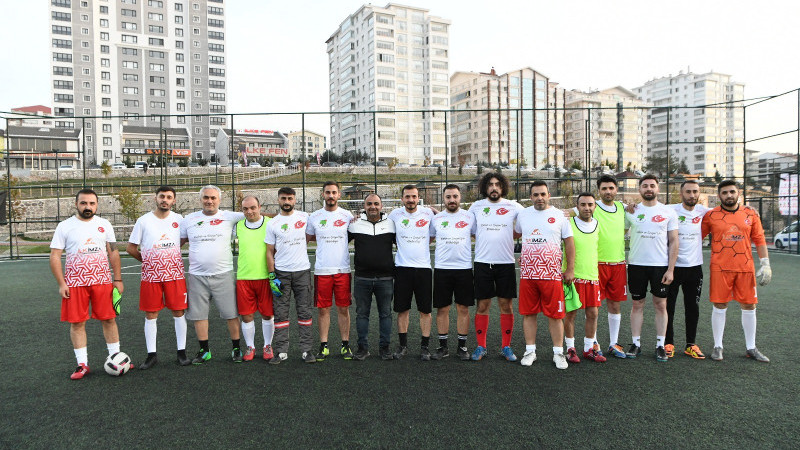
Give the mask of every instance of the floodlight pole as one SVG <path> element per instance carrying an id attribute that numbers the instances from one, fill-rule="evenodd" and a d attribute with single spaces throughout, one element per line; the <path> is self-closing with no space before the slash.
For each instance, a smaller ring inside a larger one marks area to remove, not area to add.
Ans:
<path id="1" fill-rule="evenodd" d="M 377 149 L 376 114 L 374 109 L 372 113 L 373 139 L 373 156 L 374 178 L 374 193 L 378 195 L 377 182 L 377 162 L 378 164 L 377 155 Z"/>
<path id="2" fill-rule="evenodd" d="M 302 141 L 301 146 L 301 150 L 303 157 L 304 162 L 303 167 L 305 167 L 305 159 L 307 152 L 306 146 L 305 127 L 305 113 L 301 113 L 301 137 Z M 306 211 L 306 186 L 305 169 L 303 169 L 302 174 L 302 182 L 303 204 L 303 211 Z"/>
<path id="3" fill-rule="evenodd" d="M 669 204 L 670 198 L 670 182 L 669 184 L 670 176 L 670 131 L 671 123 L 670 125 L 671 115 L 671 109 L 668 105 L 667 110 L 667 119 L 666 142 L 666 148 L 665 152 L 666 156 L 666 187 L 665 204 Z"/>
<path id="4" fill-rule="evenodd" d="M 11 153 L 10 146 L 10 139 L 9 132 L 8 119 L 6 116 L 5 121 L 5 131 L 6 129 L 5 138 L 5 142 L 7 186 L 7 199 L 6 197 L 7 207 L 6 216 L 8 220 L 9 232 L 9 255 L 10 259 L 14 259 L 14 255 L 12 242 L 13 228 L 12 210 L 13 204 L 11 197 L 11 179 L 10 164 L 11 162 L 10 157 Z"/>
<path id="5" fill-rule="evenodd" d="M 796 131 L 797 143 L 796 164 L 795 168 L 796 184 L 800 188 L 800 87 L 797 90 L 797 127 Z M 798 189 L 796 209 L 796 220 L 800 223 L 800 189 Z M 798 239 L 798 245 L 796 245 L 796 253 L 800 256 L 800 228 L 796 233 Z M 791 235 L 788 240 L 791 244 Z M 791 180 L 789 184 L 791 185 Z"/>

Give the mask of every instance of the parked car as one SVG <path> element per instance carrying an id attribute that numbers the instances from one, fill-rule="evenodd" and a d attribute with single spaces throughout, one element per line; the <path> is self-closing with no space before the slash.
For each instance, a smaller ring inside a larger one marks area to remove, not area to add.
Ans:
<path id="1" fill-rule="evenodd" d="M 188 162 L 188 167 L 199 167 L 199 163 L 195 162 L 190 162 L 189 164 Z"/>
<path id="2" fill-rule="evenodd" d="M 139 161 L 135 162 L 133 167 L 134 169 L 145 170 L 147 167 L 147 162 L 145 161 Z"/>
<path id="3" fill-rule="evenodd" d="M 322 167 L 341 167 L 339 166 L 341 165 L 336 162 L 331 161 L 327 161 L 322 164 Z"/>
<path id="4" fill-rule="evenodd" d="M 285 164 L 280 162 L 277 162 L 272 165 L 273 168 L 280 169 L 286 168 L 286 166 Z M 294 167 L 299 167 L 299 163 L 292 163 L 297 165 Z"/>
<path id="5" fill-rule="evenodd" d="M 775 235 L 774 240 L 775 247 L 779 249 L 795 246 L 795 249 L 798 244 L 798 238 L 800 234 L 800 223 L 796 221 L 779 232 Z"/>
<path id="6" fill-rule="evenodd" d="M 633 172 L 637 177 L 641 177 L 645 175 L 645 172 L 641 171 L 643 170 L 634 170 Z"/>
<path id="7" fill-rule="evenodd" d="M 257 162 L 250 162 L 248 165 L 248 167 L 252 167 L 257 168 L 263 167 Z"/>
<path id="8" fill-rule="evenodd" d="M 320 165 L 316 163 L 311 163 L 310 162 L 309 167 L 320 167 Z"/>
<path id="9" fill-rule="evenodd" d="M 59 172 L 60 171 L 69 171 L 74 170 L 74 167 L 71 165 L 62 165 L 58 167 Z"/>
<path id="10" fill-rule="evenodd" d="M 111 167 L 113 169 L 125 169 L 128 167 L 123 163 L 113 163 Z"/>
<path id="11" fill-rule="evenodd" d="M 292 162 L 289 166 L 290 169 L 299 169 L 300 167 L 300 163 L 298 162 Z M 282 163 L 277 163 L 272 165 L 274 166 L 272 167 L 277 167 L 277 164 L 284 164 Z"/>
<path id="12" fill-rule="evenodd" d="M 168 169 L 169 168 L 174 168 L 179 167 L 179 164 L 174 162 L 171 162 L 167 164 Z"/>
<path id="13" fill-rule="evenodd" d="M 394 167 L 399 168 L 407 168 L 412 167 L 407 163 L 399 163 Z"/>
<path id="14" fill-rule="evenodd" d="M 344 163 L 343 162 L 342 167 L 352 167 L 355 165 L 352 163 Z"/>
<path id="15" fill-rule="evenodd" d="M 383 161 L 377 161 L 376 164 L 376 166 L 381 167 L 386 167 L 387 165 L 387 163 Z"/>

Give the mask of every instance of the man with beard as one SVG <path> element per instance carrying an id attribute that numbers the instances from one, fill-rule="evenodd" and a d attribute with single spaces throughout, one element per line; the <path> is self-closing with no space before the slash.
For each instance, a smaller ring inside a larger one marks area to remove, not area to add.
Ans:
<path id="1" fill-rule="evenodd" d="M 187 215 L 180 224 L 181 245 L 189 242 L 189 267 L 187 279 L 188 303 L 186 318 L 193 321 L 200 349 L 191 362 L 197 366 L 212 359 L 208 341 L 208 319 L 210 303 L 212 298 L 218 310 L 220 318 L 225 320 L 232 343 L 231 360 L 236 363 L 242 362 L 242 353 L 240 349 L 240 332 L 235 293 L 235 275 L 233 271 L 233 257 L 231 245 L 232 233 L 236 223 L 245 218 L 243 213 L 220 210 L 221 190 L 214 185 L 208 185 L 200 189 L 201 210 Z"/>
<path id="2" fill-rule="evenodd" d="M 278 190 L 278 202 L 281 213 L 269 221 L 266 233 L 268 277 L 274 297 L 273 303 L 275 316 L 274 348 L 278 354 L 270 360 L 270 364 L 279 364 L 288 358 L 289 340 L 289 320 L 290 298 L 294 297 L 299 329 L 299 341 L 303 361 L 307 363 L 316 363 L 316 358 L 312 351 L 313 340 L 312 333 L 312 312 L 313 304 L 311 292 L 313 286 L 311 281 L 310 262 L 307 251 L 306 230 L 309 217 L 307 213 L 295 210 L 296 196 L 294 189 L 287 187 L 283 187 Z"/>
<path id="3" fill-rule="evenodd" d="M 177 344 L 177 360 L 180 365 L 185 366 L 192 364 L 185 351 L 187 324 L 184 313 L 187 308 L 187 292 L 184 275 L 184 267 L 180 247 L 180 231 L 179 226 L 183 217 L 171 210 L 176 201 L 176 192 L 171 186 L 162 186 L 157 189 L 155 196 L 155 209 L 137 219 L 127 245 L 127 253 L 142 263 L 139 308 L 146 314 L 144 330 L 148 358 L 138 367 L 144 371 L 157 363 L 156 343 L 158 313 L 166 306 L 171 312 L 173 317 Z"/>
<path id="4" fill-rule="evenodd" d="M 631 328 L 633 342 L 626 353 L 627 358 L 636 358 L 641 352 L 640 338 L 643 321 L 643 312 L 647 289 L 649 283 L 655 309 L 655 324 L 657 339 L 655 355 L 658 362 L 669 361 L 664 347 L 667 322 L 666 304 L 667 288 L 674 280 L 674 269 L 679 250 L 678 231 L 678 218 L 674 210 L 661 203 L 657 199 L 659 189 L 658 180 L 655 176 L 648 174 L 639 179 L 639 192 L 643 201 L 636 205 L 633 213 L 626 213 L 626 223 L 630 225 L 630 250 L 628 260 L 628 279 L 633 305 L 631 313 Z"/>
<path id="5" fill-rule="evenodd" d="M 472 244 L 471 237 L 475 232 L 475 216 L 460 208 L 461 199 L 459 185 L 449 184 L 443 190 L 445 210 L 435 215 L 430 226 L 431 240 L 436 240 L 433 294 L 433 306 L 437 308 L 436 318 L 439 346 L 431 358 L 438 360 L 448 356 L 449 312 L 454 296 L 457 310 L 457 329 L 458 337 L 457 356 L 463 361 L 469 360 L 470 356 L 466 344 L 469 325 L 469 307 L 475 304 L 474 297 L 472 263 Z"/>
<path id="6" fill-rule="evenodd" d="M 768 358 L 757 349 L 755 344 L 756 330 L 756 306 L 758 302 L 755 282 L 763 286 L 770 282 L 772 275 L 764 234 L 760 219 L 753 210 L 738 207 L 739 194 L 736 182 L 732 180 L 725 180 L 718 185 L 718 195 L 722 204 L 707 212 L 702 220 L 702 238 L 711 233 L 710 290 L 710 300 L 714 306 L 711 320 L 714 339 L 714 348 L 711 355 L 712 360 L 719 361 L 723 360 L 723 337 L 728 302 L 733 299 L 740 303 L 742 311 L 741 319 L 745 337 L 746 356 L 760 362 L 769 362 Z M 760 263 L 759 271 L 754 273 L 751 243 L 755 244 Z"/>
<path id="7" fill-rule="evenodd" d="M 320 339 L 320 348 L 316 355 L 317 361 L 324 361 L 330 353 L 328 346 L 328 336 L 330 325 L 330 311 L 335 298 L 337 308 L 337 318 L 342 344 L 339 352 L 345 360 L 352 360 L 353 354 L 349 345 L 351 292 L 350 262 L 348 244 L 348 226 L 353 220 L 353 214 L 349 211 L 339 207 L 337 202 L 340 198 L 340 186 L 338 182 L 328 181 L 323 186 L 322 194 L 324 207 L 312 213 L 309 219 L 306 231 L 308 241 L 317 241 L 314 272 L 315 290 L 315 302 L 318 309 L 318 315 Z"/>
<path id="8" fill-rule="evenodd" d="M 121 274 L 120 256 L 115 246 L 116 241 L 113 229 L 109 221 L 95 215 L 98 205 L 98 196 L 92 189 L 81 189 L 76 195 L 76 214 L 58 224 L 50 245 L 50 268 L 57 282 L 59 294 L 62 298 L 61 309 L 61 322 L 70 322 L 70 336 L 78 366 L 69 378 L 75 380 L 82 379 L 89 371 L 87 347 L 86 323 L 90 317 L 89 310 L 91 303 L 91 317 L 101 321 L 109 356 L 120 351 L 120 344 L 115 311 L 112 300 L 112 292 L 115 287 L 121 294 L 124 289 Z M 61 255 L 66 250 L 66 272 L 62 273 Z M 109 262 L 114 274 L 112 279 L 109 269 Z"/>
<path id="9" fill-rule="evenodd" d="M 488 327 L 491 299 L 496 296 L 501 315 L 500 321 L 502 335 L 501 353 L 508 361 L 513 362 L 517 360 L 511 347 L 511 343 L 514 324 L 514 315 L 511 307 L 512 301 L 517 295 L 517 280 L 514 253 L 514 239 L 520 236 L 514 233 L 514 223 L 518 214 L 523 208 L 518 202 L 504 198 L 509 193 L 509 181 L 501 172 L 489 172 L 482 177 L 478 186 L 482 199 L 473 203 L 469 210 L 476 219 L 474 271 L 474 284 L 477 303 L 475 318 L 475 327 L 477 346 L 471 357 L 475 361 L 481 360 L 487 353 L 486 334 Z"/>

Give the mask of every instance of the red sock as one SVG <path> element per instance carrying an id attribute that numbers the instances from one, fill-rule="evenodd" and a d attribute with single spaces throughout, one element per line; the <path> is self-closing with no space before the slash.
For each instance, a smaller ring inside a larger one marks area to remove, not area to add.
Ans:
<path id="1" fill-rule="evenodd" d="M 514 322 L 514 314 L 501 314 L 500 319 L 502 335 L 502 347 L 510 346 L 511 341 L 513 332 Z"/>
<path id="2" fill-rule="evenodd" d="M 486 348 L 486 334 L 488 330 L 489 315 L 480 314 L 476 314 L 474 319 L 475 323 L 475 329 L 477 344 L 482 347 Z"/>

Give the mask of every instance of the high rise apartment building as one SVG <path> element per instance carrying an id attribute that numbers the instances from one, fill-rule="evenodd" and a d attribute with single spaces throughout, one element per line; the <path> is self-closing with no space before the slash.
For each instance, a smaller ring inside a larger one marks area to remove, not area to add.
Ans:
<path id="1" fill-rule="evenodd" d="M 370 155 L 376 150 L 378 160 L 388 162 L 394 159 L 401 163 L 444 163 L 447 138 L 444 112 L 449 106 L 449 64 L 448 45 L 449 21 L 429 14 L 426 9 L 389 3 L 384 8 L 366 4 L 346 18 L 326 42 L 329 64 L 331 127 L 330 148 L 337 153 L 357 151 Z"/>
<path id="2" fill-rule="evenodd" d="M 124 143 L 125 126 L 141 127 L 186 128 L 187 144 L 195 157 L 208 158 L 212 139 L 211 131 L 227 125 L 226 116 L 208 117 L 202 115 L 226 112 L 225 25 L 223 0 L 50 0 L 51 74 L 54 111 L 56 128 L 81 128 L 85 125 L 87 164 L 121 160 Z M 193 114 L 185 117 L 156 117 L 169 114 Z M 82 120 L 70 116 L 94 116 L 99 118 Z"/>
<path id="3" fill-rule="evenodd" d="M 689 172 L 703 176 L 714 176 L 717 171 L 724 177 L 742 176 L 745 162 L 743 138 L 744 116 L 740 101 L 744 99 L 744 83 L 733 82 L 730 75 L 712 72 L 700 74 L 682 72 L 675 76 L 662 77 L 652 80 L 633 90 L 640 99 L 652 104 L 654 108 L 648 114 L 647 132 L 648 140 L 648 155 L 665 157 L 669 146 L 669 155 L 685 162 Z"/>

